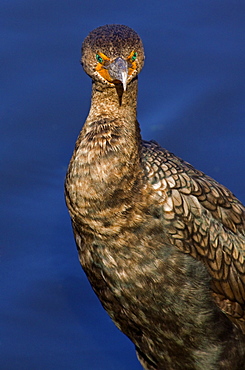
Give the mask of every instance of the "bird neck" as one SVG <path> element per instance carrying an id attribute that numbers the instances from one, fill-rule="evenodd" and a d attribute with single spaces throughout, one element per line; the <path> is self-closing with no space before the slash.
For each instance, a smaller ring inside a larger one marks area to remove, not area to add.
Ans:
<path id="1" fill-rule="evenodd" d="M 121 84 L 115 85 L 115 87 L 110 87 L 100 83 L 101 82 L 93 81 L 92 88 L 92 98 L 90 111 L 86 121 L 86 123 L 97 121 L 102 118 L 116 119 L 120 119 L 124 121 L 128 121 L 132 124 L 136 119 L 137 111 L 137 89 L 138 82 L 136 77 L 134 80 L 130 82 L 128 86 L 126 91 L 123 91 L 123 88 Z"/>
<path id="2" fill-rule="evenodd" d="M 80 214 L 86 214 L 87 209 L 95 209 L 99 215 L 99 210 L 103 205 L 116 199 L 115 193 L 118 199 L 126 198 L 135 194 L 139 193 L 140 180 L 142 171 L 140 161 L 140 150 L 141 140 L 138 122 L 136 118 L 137 92 L 137 80 L 133 80 L 128 86 L 127 91 L 120 95 L 118 89 L 109 87 L 105 88 L 96 83 L 93 84 L 91 109 L 76 144 L 76 148 L 73 155 L 68 172 L 66 187 L 68 196 L 73 204 L 77 205 Z"/>
<path id="3" fill-rule="evenodd" d="M 93 82 L 91 106 L 90 111 L 81 133 L 79 145 L 85 149 L 88 155 L 87 158 L 88 162 L 92 162 L 100 160 L 105 162 L 109 160 L 113 157 L 123 165 L 122 163 L 133 164 L 139 160 L 139 150 L 141 139 L 139 125 L 136 118 L 137 96 L 137 78 L 128 85 L 128 90 L 123 91 L 121 84 L 113 88 L 108 86 L 103 85 L 98 82 Z"/>

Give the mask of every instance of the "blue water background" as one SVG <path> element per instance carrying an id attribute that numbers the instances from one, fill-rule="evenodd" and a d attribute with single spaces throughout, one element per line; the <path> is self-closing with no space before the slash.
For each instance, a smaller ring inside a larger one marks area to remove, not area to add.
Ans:
<path id="1" fill-rule="evenodd" d="M 139 79 L 139 94 L 138 115 L 144 139 L 155 139 L 168 149 L 227 186 L 245 203 L 245 154 L 244 150 L 245 128 L 245 2 L 233 0 L 168 0 L 102 1 L 4 0 L 0 3 L 1 53 L 1 146 L 1 209 L 0 256 L 1 260 L 0 337 L 0 368 L 4 370 L 134 370 L 141 369 L 129 340 L 117 330 L 93 293 L 79 264 L 68 215 L 63 198 L 63 184 L 66 170 L 77 136 L 89 109 L 91 82 L 79 64 L 81 42 L 91 29 L 107 23 L 121 23 L 133 27 L 141 36 L 145 46 L 146 62 Z"/>

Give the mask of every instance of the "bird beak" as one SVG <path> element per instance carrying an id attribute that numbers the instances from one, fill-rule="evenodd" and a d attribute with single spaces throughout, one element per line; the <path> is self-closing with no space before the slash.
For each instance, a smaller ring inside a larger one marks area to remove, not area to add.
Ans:
<path id="1" fill-rule="evenodd" d="M 128 65 L 126 61 L 120 57 L 117 57 L 108 67 L 108 71 L 112 79 L 117 80 L 118 80 L 122 83 L 123 87 L 123 90 L 126 91 L 128 74 Z"/>

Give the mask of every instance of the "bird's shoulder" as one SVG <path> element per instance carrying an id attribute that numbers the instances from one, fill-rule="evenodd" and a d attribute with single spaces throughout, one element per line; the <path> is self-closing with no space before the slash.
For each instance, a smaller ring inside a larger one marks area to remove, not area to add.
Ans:
<path id="1" fill-rule="evenodd" d="M 187 202 L 189 198 L 189 211 L 195 213 L 195 207 L 192 202 L 194 196 L 199 203 L 199 207 L 195 201 L 196 206 L 211 213 L 213 218 L 218 220 L 229 230 L 235 233 L 240 233 L 245 236 L 245 208 L 230 190 L 202 172 L 196 169 L 191 165 L 167 150 L 163 148 L 155 141 L 142 141 L 142 160 L 147 179 L 155 190 L 162 191 L 164 194 L 169 195 L 173 198 L 173 205 L 177 214 L 179 214 L 178 205 L 178 201 L 181 201 L 180 197 L 184 197 Z"/>

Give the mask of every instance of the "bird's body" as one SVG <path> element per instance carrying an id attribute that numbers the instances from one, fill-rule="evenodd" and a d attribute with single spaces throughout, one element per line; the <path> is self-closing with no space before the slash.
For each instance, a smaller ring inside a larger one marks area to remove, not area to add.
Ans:
<path id="1" fill-rule="evenodd" d="M 93 79 L 92 99 L 90 112 L 78 139 L 68 170 L 66 182 L 66 199 L 72 222 L 81 264 L 96 294 L 115 323 L 135 344 L 138 356 L 144 368 L 149 370 L 178 369 L 245 369 L 245 260 L 245 209 L 229 190 L 161 147 L 157 143 L 142 141 L 136 116 L 137 94 L 137 75 L 143 66 L 144 52 L 140 38 L 133 30 L 125 26 L 111 25 L 100 27 L 90 33 L 84 42 L 82 63 L 85 70 Z"/>

